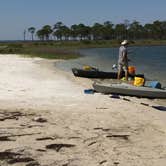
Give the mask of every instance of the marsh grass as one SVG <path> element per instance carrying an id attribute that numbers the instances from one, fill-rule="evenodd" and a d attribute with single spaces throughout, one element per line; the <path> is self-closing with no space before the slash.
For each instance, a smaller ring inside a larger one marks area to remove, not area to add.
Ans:
<path id="1" fill-rule="evenodd" d="M 106 41 L 101 40 L 95 41 L 84 40 L 82 41 L 47 41 L 40 42 L 42 41 L 26 42 L 17 42 L 11 43 L 13 42 L 4 43 L 0 43 L 0 54 L 18 54 L 23 55 L 27 57 L 38 57 L 50 59 L 70 59 L 77 58 L 81 55 L 79 55 L 77 50 L 81 48 L 101 48 L 106 47 L 104 48 L 115 47 L 119 47 L 121 41 L 119 40 L 104 40 Z M 161 45 L 166 45 L 166 40 L 138 40 L 134 41 L 130 41 L 130 45 L 133 46 L 142 46 Z"/>
<path id="2" fill-rule="evenodd" d="M 1 43 L 0 46 L 0 54 L 19 54 L 28 57 L 39 57 L 49 59 L 69 59 L 78 58 L 80 55 L 77 53 L 76 52 L 74 48 L 67 48 L 61 45 L 59 46 L 55 44 L 52 42 L 22 42 L 20 43 Z"/>

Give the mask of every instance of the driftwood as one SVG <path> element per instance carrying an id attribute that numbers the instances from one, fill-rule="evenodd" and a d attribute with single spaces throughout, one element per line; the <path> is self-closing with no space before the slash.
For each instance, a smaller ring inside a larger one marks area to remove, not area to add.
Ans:
<path id="1" fill-rule="evenodd" d="M 0 160 L 10 159 L 14 157 L 15 156 L 22 155 L 19 153 L 12 152 L 6 151 L 2 152 L 0 152 Z"/>
<path id="2" fill-rule="evenodd" d="M 109 108 L 103 107 L 98 107 L 95 109 L 107 109 Z"/>
<path id="3" fill-rule="evenodd" d="M 10 137 L 23 136 L 27 136 L 32 135 L 41 134 L 41 132 L 37 132 L 39 133 L 30 133 L 18 134 L 12 135 L 8 137 Z"/>
<path id="4" fill-rule="evenodd" d="M 68 148 L 75 147 L 75 145 L 71 144 L 49 144 L 51 145 L 46 145 L 46 148 L 49 149 L 53 149 L 57 151 L 57 152 L 61 151 L 59 150 L 63 148 Z"/>
<path id="5" fill-rule="evenodd" d="M 20 162 L 25 162 L 34 161 L 34 159 L 30 157 L 25 157 L 23 154 L 19 153 L 5 151 L 4 152 L 0 152 L 0 160 L 7 160 L 7 163 L 12 164 Z"/>
<path id="6" fill-rule="evenodd" d="M 26 133 L 22 134 L 6 134 L 5 136 L 5 134 L 1 136 L 0 137 L 0 141 L 16 141 L 14 139 L 10 139 L 11 137 L 15 137 L 26 136 L 38 134 L 42 134 L 40 133 Z"/>
<path id="7" fill-rule="evenodd" d="M 0 127 L 0 129 L 26 129 L 23 127 Z"/>
<path id="8" fill-rule="evenodd" d="M 106 136 L 106 137 L 111 138 L 109 137 L 120 138 L 126 140 L 130 139 L 128 137 L 131 135 L 123 134 L 111 134 Z"/>
<path id="9" fill-rule="evenodd" d="M 77 136 L 73 137 L 68 137 L 68 139 L 80 139 L 82 137 L 78 137 Z"/>
<path id="10" fill-rule="evenodd" d="M 61 160 L 58 160 L 54 162 L 52 164 L 46 165 L 42 165 L 45 166 L 79 166 L 80 164 L 81 163 L 79 158 L 71 158 L 73 159 L 63 160 L 65 159 Z"/>
<path id="11" fill-rule="evenodd" d="M 46 150 L 44 149 L 36 149 L 36 151 L 42 152 L 46 152 Z"/>
<path id="12" fill-rule="evenodd" d="M 40 138 L 36 138 L 37 141 L 48 140 L 53 140 L 57 138 L 53 137 L 42 137 Z"/>
<path id="13" fill-rule="evenodd" d="M 110 131 L 112 129 L 99 127 L 98 128 L 94 128 L 94 130 L 99 130 L 106 131 Z"/>
<path id="14" fill-rule="evenodd" d="M 98 163 L 101 165 L 107 162 L 107 160 L 104 160 Z"/>
<path id="15" fill-rule="evenodd" d="M 128 101 L 130 102 L 131 100 L 127 98 L 123 98 L 123 100 Z"/>
<path id="16" fill-rule="evenodd" d="M 120 164 L 119 162 L 114 162 L 114 165 L 116 166 Z"/>
<path id="17" fill-rule="evenodd" d="M 37 161 L 33 161 L 31 162 L 26 164 L 26 166 L 40 166 L 40 165 Z"/>
<path id="18" fill-rule="evenodd" d="M 140 104 L 144 105 L 145 106 L 149 106 L 149 104 L 141 102 Z"/>
<path id="19" fill-rule="evenodd" d="M 27 128 L 40 127 L 45 127 L 43 125 L 31 124 L 23 124 L 19 125 L 23 127 L 19 127 L 23 129 Z"/>
<path id="20" fill-rule="evenodd" d="M 88 144 L 88 146 L 90 146 L 98 142 L 95 141 Z"/>
<path id="21" fill-rule="evenodd" d="M 45 166 L 69 166 L 70 164 L 70 162 L 69 161 L 59 160 L 60 161 L 56 161 L 51 164 L 47 165 L 42 165 Z M 75 165 L 74 165 L 72 166 L 77 166 Z"/>
<path id="22" fill-rule="evenodd" d="M 8 161 L 9 164 L 13 164 L 21 162 L 25 162 L 36 161 L 34 159 L 30 157 L 26 157 L 21 155 L 17 156 L 16 156 L 9 160 Z"/>
<path id="23" fill-rule="evenodd" d="M 0 141 L 16 141 L 14 139 L 10 139 L 9 136 L 0 136 Z"/>
<path id="24" fill-rule="evenodd" d="M 1 116 L 0 117 L 0 121 L 4 121 L 8 119 L 13 119 L 18 120 L 19 117 L 26 116 L 31 116 L 35 114 L 28 114 L 22 113 L 18 111 L 12 112 L 8 112 L 2 111 L 4 112 L 0 112 Z"/>
<path id="25" fill-rule="evenodd" d="M 9 164 L 13 164 L 21 162 L 25 163 L 29 163 L 25 166 L 39 166 L 39 163 L 37 161 L 36 162 L 34 158 L 32 158 L 30 154 L 23 152 L 15 152 L 11 150 L 8 150 L 0 152 L 0 160 L 4 160 Z"/>
<path id="26" fill-rule="evenodd" d="M 42 117 L 36 117 L 32 119 L 33 121 L 43 123 L 47 122 L 47 119 Z"/>
<path id="27" fill-rule="evenodd" d="M 48 136 L 37 138 L 36 139 L 37 141 L 50 140 L 61 139 L 63 138 L 57 135 L 52 135 L 54 136 Z"/>
<path id="28" fill-rule="evenodd" d="M 43 125 L 27 125 L 26 127 L 28 128 L 39 127 L 43 127 Z"/>

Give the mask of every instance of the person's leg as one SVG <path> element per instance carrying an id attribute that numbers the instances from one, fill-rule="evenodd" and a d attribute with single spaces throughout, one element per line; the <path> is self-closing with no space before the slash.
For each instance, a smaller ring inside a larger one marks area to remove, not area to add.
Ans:
<path id="1" fill-rule="evenodd" d="M 117 79 L 121 79 L 122 67 L 122 65 L 118 65 L 118 72 Z"/>
<path id="2" fill-rule="evenodd" d="M 124 66 L 124 68 L 123 68 L 125 72 L 125 78 L 127 82 L 128 80 L 128 66 Z"/>
<path id="3" fill-rule="evenodd" d="M 125 78 L 127 82 L 128 80 L 128 72 L 129 71 L 125 70 Z"/>

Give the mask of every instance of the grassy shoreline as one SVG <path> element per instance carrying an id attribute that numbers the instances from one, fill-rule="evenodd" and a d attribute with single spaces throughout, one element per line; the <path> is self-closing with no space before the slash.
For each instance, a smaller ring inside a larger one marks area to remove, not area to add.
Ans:
<path id="1" fill-rule="evenodd" d="M 49 59 L 70 59 L 77 58 L 81 56 L 78 52 L 79 49 L 84 48 L 100 48 L 119 47 L 120 41 L 118 40 L 112 40 L 110 41 L 53 41 L 43 42 L 39 41 L 29 42 L 19 42 L 21 41 L 15 42 L 1 42 L 0 45 L 0 54 L 19 54 L 28 57 L 39 57 Z M 166 40 L 139 40 L 135 41 L 130 41 L 130 46 L 153 46 L 166 45 Z"/>

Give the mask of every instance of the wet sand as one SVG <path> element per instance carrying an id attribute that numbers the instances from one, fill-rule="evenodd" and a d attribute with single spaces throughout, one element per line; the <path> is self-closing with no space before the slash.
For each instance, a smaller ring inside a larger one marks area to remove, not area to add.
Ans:
<path id="1" fill-rule="evenodd" d="M 41 58 L 23 58 L 17 55 L 0 55 L 0 142 L 1 146 L 0 153 L 0 165 L 7 166 L 30 166 L 34 165 L 49 166 L 86 166 L 138 166 L 142 165 L 147 166 L 165 166 L 166 160 L 166 112 L 151 107 L 159 105 L 158 100 L 142 99 L 134 97 L 122 97 L 118 99 L 113 98 L 109 95 L 103 95 L 98 93 L 90 94 L 84 94 L 84 90 L 91 88 L 92 82 L 90 79 L 73 77 L 72 73 L 66 73 L 54 67 L 54 63 L 59 61 L 39 59 Z M 166 106 L 166 102 L 162 102 L 162 106 Z"/>

